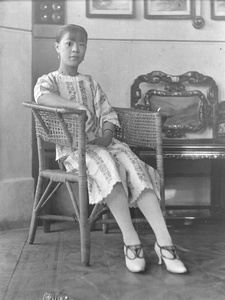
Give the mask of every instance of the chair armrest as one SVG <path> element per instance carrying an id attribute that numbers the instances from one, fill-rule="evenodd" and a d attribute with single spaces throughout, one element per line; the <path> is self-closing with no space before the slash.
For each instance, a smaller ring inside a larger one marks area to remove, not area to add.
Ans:
<path id="1" fill-rule="evenodd" d="M 35 123 L 36 135 L 40 137 L 45 141 L 54 143 L 60 145 L 64 146 L 68 146 L 72 148 L 78 148 L 78 141 L 85 141 L 85 133 L 86 111 L 84 110 L 73 109 L 67 108 L 62 108 L 39 105 L 34 102 L 24 102 L 23 105 L 31 109 L 35 118 Z"/>
<path id="2" fill-rule="evenodd" d="M 33 109 L 39 110 L 43 110 L 56 113 L 67 114 L 75 114 L 82 115 L 87 113 L 85 112 L 87 111 L 83 110 L 68 108 L 54 107 L 42 105 L 40 105 L 35 102 L 22 102 L 23 106 Z"/>

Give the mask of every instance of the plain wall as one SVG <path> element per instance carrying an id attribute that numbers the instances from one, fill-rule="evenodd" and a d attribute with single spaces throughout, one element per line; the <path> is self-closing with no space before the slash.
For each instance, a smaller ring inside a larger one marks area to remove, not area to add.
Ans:
<path id="1" fill-rule="evenodd" d="M 27 226 L 30 219 L 32 205 L 33 201 L 34 181 L 31 174 L 32 168 L 32 142 L 31 119 L 31 113 L 22 106 L 22 101 L 31 101 L 32 81 L 32 63 L 31 59 L 32 55 L 32 44 L 31 1 L 1 1 L 0 4 L 1 17 L 0 22 L 0 117 L 0 214 L 0 229 L 15 227 Z"/>

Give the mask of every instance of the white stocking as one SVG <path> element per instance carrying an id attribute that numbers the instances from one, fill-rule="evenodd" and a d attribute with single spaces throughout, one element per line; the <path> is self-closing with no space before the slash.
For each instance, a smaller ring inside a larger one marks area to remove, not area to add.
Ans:
<path id="1" fill-rule="evenodd" d="M 172 245 L 172 242 L 171 237 L 169 233 L 160 207 L 159 202 L 156 196 L 153 191 L 147 189 L 142 192 L 142 193 L 137 203 L 138 206 L 141 211 L 144 215 L 148 222 L 152 228 L 155 234 L 157 241 L 160 246 L 168 246 Z"/>
<path id="2" fill-rule="evenodd" d="M 135 245 L 140 244 L 140 241 L 137 233 L 134 227 L 132 222 L 126 194 L 123 187 L 121 183 L 117 183 L 114 187 L 110 195 L 108 195 L 106 199 L 105 198 L 107 204 L 115 219 L 122 233 L 124 242 L 127 245 Z"/>

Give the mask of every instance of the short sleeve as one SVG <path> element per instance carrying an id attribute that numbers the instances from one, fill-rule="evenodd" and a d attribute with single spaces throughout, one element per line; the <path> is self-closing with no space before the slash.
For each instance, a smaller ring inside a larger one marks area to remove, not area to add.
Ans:
<path id="1" fill-rule="evenodd" d="M 56 81 L 52 75 L 50 74 L 48 75 L 44 75 L 38 79 L 38 80 L 34 88 L 34 98 L 37 103 L 40 96 L 44 94 L 49 94 L 51 93 L 59 95 L 58 87 Z"/>
<path id="2" fill-rule="evenodd" d="M 109 102 L 106 95 L 99 84 L 97 83 L 96 87 L 95 100 L 94 98 L 95 108 L 96 114 L 100 121 L 100 127 L 102 128 L 104 122 L 109 122 L 115 125 L 120 127 L 120 126 L 116 112 L 114 110 L 109 103 Z"/>

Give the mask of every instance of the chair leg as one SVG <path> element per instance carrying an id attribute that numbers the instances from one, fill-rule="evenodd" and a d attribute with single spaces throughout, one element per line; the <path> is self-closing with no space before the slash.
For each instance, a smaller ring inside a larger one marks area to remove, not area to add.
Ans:
<path id="1" fill-rule="evenodd" d="M 49 220 L 43 219 L 43 229 L 44 233 L 49 233 L 50 231 L 51 225 L 51 221 Z M 51 209 L 50 200 L 45 206 L 43 209 L 43 213 L 44 215 L 49 214 L 51 213 Z"/>
<path id="2" fill-rule="evenodd" d="M 33 244 L 35 237 L 37 226 L 37 215 L 36 217 L 35 212 L 33 212 L 32 215 L 30 225 L 28 240 L 29 244 Z"/>
<path id="3" fill-rule="evenodd" d="M 90 228 L 90 224 L 89 226 L 88 222 L 84 222 L 86 223 L 81 224 L 83 223 L 80 224 L 80 232 L 81 250 L 81 259 L 82 263 L 86 266 L 89 266 L 90 261 L 91 243 Z"/>
<path id="4" fill-rule="evenodd" d="M 79 207 L 78 205 L 70 182 L 66 181 L 66 185 L 70 196 L 71 201 L 73 205 L 76 216 L 79 223 L 80 234 L 81 254 L 81 258 L 82 264 L 83 262 L 85 266 L 89 266 L 90 260 L 91 236 L 90 238 L 90 234 L 91 228 L 89 221 L 88 223 L 88 198 L 87 189 L 86 185 L 85 185 L 81 187 L 79 185 Z"/>
<path id="5" fill-rule="evenodd" d="M 51 225 L 51 221 L 49 220 L 43 220 L 43 229 L 44 233 L 49 233 L 50 231 Z M 46 211 L 45 213 L 47 213 Z"/>
<path id="6" fill-rule="evenodd" d="M 102 229 L 103 233 L 106 234 L 108 233 L 109 225 L 110 224 L 104 223 L 104 219 L 105 220 L 109 219 L 109 212 L 108 212 L 102 215 L 103 222 L 102 227 Z"/>
<path id="7" fill-rule="evenodd" d="M 35 237 L 37 226 L 38 219 L 37 218 L 36 208 L 39 201 L 41 197 L 42 188 L 43 182 L 43 177 L 39 176 L 38 179 L 35 195 L 35 196 L 32 213 L 30 225 L 28 240 L 29 244 L 33 244 Z"/>
<path id="8" fill-rule="evenodd" d="M 43 214 L 45 215 L 47 214 L 51 214 L 51 202 L 49 201 L 52 197 L 58 190 L 61 187 L 62 183 L 57 183 L 57 184 L 54 189 L 50 192 L 46 200 L 45 201 L 46 203 L 43 209 Z M 45 233 L 46 233 L 50 232 L 51 222 L 52 221 L 48 220 L 44 219 L 43 222 L 43 229 Z M 51 183 L 46 189 L 50 190 L 50 188 L 53 183 Z"/>
<path id="9" fill-rule="evenodd" d="M 49 200 L 54 193 L 55 189 L 50 193 L 51 188 L 53 184 L 54 183 L 50 180 L 47 186 L 47 188 L 46 186 L 43 193 L 43 182 L 44 178 L 41 176 L 39 176 L 37 185 L 36 190 L 34 203 L 32 213 L 29 235 L 28 240 L 29 244 L 33 244 L 35 237 L 37 227 L 38 223 L 38 217 L 40 213 L 40 212 Z M 50 229 L 50 221 L 45 222 L 47 223 L 43 222 L 44 227 L 45 226 L 44 231 L 45 229 L 47 233 Z"/>
<path id="10" fill-rule="evenodd" d="M 81 259 L 82 263 L 86 266 L 89 266 L 90 261 L 91 245 L 91 238 L 90 234 L 91 226 L 89 221 L 88 220 L 88 205 L 89 207 L 88 192 L 86 182 L 81 182 L 80 180 L 79 187 L 79 198 L 80 218 L 79 223 L 80 227 L 80 231 L 81 249 Z"/>

